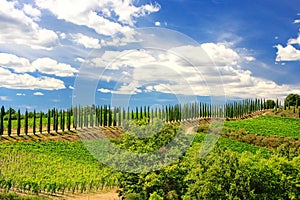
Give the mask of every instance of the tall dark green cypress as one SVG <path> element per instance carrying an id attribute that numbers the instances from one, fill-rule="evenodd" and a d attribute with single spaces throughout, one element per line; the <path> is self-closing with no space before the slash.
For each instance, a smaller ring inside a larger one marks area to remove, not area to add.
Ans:
<path id="1" fill-rule="evenodd" d="M 32 126 L 33 130 L 33 133 L 35 136 L 36 132 L 36 112 L 34 109 L 33 116 L 33 128 Z"/>
<path id="2" fill-rule="evenodd" d="M 122 108 L 122 116 L 123 114 L 122 119 L 125 120 L 126 118 L 126 113 L 124 108 Z"/>
<path id="3" fill-rule="evenodd" d="M 117 124 L 117 118 L 116 120 L 117 116 L 116 110 L 117 110 L 114 106 L 113 113 L 113 126 L 115 127 Z"/>
<path id="4" fill-rule="evenodd" d="M 0 135 L 3 135 L 4 131 L 4 120 L 5 110 L 4 106 L 1 107 L 0 118 Z"/>
<path id="5" fill-rule="evenodd" d="M 121 107 L 119 107 L 118 112 L 118 126 L 121 126 L 121 123 L 122 111 Z"/>
<path id="6" fill-rule="evenodd" d="M 128 105 L 127 110 L 127 120 L 130 120 L 130 109 Z"/>
<path id="7" fill-rule="evenodd" d="M 7 130 L 8 136 L 11 136 L 12 123 L 11 119 L 12 121 L 11 116 L 11 110 L 13 109 L 9 108 L 8 115 L 8 123 Z"/>
<path id="8" fill-rule="evenodd" d="M 83 110 L 84 115 L 83 113 L 84 117 L 84 127 L 88 127 L 88 115 L 87 108 L 86 106 Z"/>
<path id="9" fill-rule="evenodd" d="M 51 112 L 49 108 L 47 116 L 47 133 L 49 134 L 50 133 L 51 121 Z"/>
<path id="10" fill-rule="evenodd" d="M 147 112 L 148 124 L 150 121 L 150 106 L 148 106 L 147 108 Z"/>
<path id="11" fill-rule="evenodd" d="M 60 110 L 60 130 L 64 129 L 63 128 L 63 112 L 64 111 Z"/>
<path id="12" fill-rule="evenodd" d="M 21 126 L 21 116 L 20 109 L 18 109 L 17 118 L 17 135 L 20 136 Z"/>
<path id="13" fill-rule="evenodd" d="M 61 128 L 64 133 L 65 130 L 65 111 L 63 110 L 61 114 Z"/>
<path id="14" fill-rule="evenodd" d="M 98 118 L 99 113 L 99 109 L 98 105 L 95 109 L 95 126 L 98 127 L 99 126 L 98 123 L 99 123 Z"/>
<path id="15" fill-rule="evenodd" d="M 73 114 L 73 128 L 76 130 L 78 123 L 78 117 L 79 119 L 78 114 L 78 108 L 77 106 L 73 108 L 71 107 L 69 111 L 68 110 L 69 114 L 70 122 L 69 121 L 70 125 L 70 130 L 71 128 L 71 117 Z M 68 129 L 69 131 L 69 128 Z"/>
<path id="16" fill-rule="evenodd" d="M 110 105 L 109 104 L 108 115 L 109 115 L 108 120 L 108 126 L 112 126 L 112 113 Z"/>
<path id="17" fill-rule="evenodd" d="M 39 118 L 40 116 L 39 127 L 39 131 L 42 135 L 43 127 L 43 113 L 41 110 L 40 114 Z"/>
<path id="18" fill-rule="evenodd" d="M 53 121 L 53 131 L 57 130 L 56 129 L 56 112 L 55 107 L 52 111 Z"/>
<path id="19" fill-rule="evenodd" d="M 71 115 L 70 110 L 67 110 L 67 130 L 70 131 L 71 127 Z"/>
<path id="20" fill-rule="evenodd" d="M 138 107 L 136 107 L 135 119 L 139 119 Z"/>
<path id="21" fill-rule="evenodd" d="M 90 106 L 90 127 L 93 127 L 94 125 L 94 104 L 91 108 Z"/>
<path id="22" fill-rule="evenodd" d="M 58 118 L 59 114 L 58 113 L 60 112 L 56 111 L 55 116 L 56 114 L 55 121 L 55 132 L 58 132 Z"/>
<path id="23" fill-rule="evenodd" d="M 133 121 L 134 117 L 134 111 L 132 109 L 131 114 L 131 118 Z"/>
<path id="24" fill-rule="evenodd" d="M 107 107 L 108 106 L 104 105 L 103 116 L 103 126 L 106 127 L 107 125 Z"/>
<path id="25" fill-rule="evenodd" d="M 26 108 L 25 114 L 24 127 L 24 129 L 25 135 L 28 135 L 28 112 Z"/>
<path id="26" fill-rule="evenodd" d="M 143 119 L 143 109 L 142 111 L 143 107 L 141 105 L 140 110 L 140 119 Z"/>
<path id="27" fill-rule="evenodd" d="M 103 109 L 101 105 L 100 109 L 99 118 L 99 125 L 102 126 L 103 126 Z"/>

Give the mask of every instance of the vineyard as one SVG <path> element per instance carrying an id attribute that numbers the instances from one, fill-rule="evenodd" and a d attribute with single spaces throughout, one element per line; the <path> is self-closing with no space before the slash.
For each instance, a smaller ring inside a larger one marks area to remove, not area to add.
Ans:
<path id="1" fill-rule="evenodd" d="M 225 122 L 225 127 L 232 128 L 236 130 L 242 129 L 243 128 L 248 132 L 254 134 L 265 136 L 277 136 L 288 137 L 297 139 L 300 138 L 299 129 L 300 131 L 300 119 L 292 118 L 286 118 L 270 116 L 261 116 L 261 117 L 249 119 L 241 121 L 239 121 Z"/>
<path id="2" fill-rule="evenodd" d="M 96 192 L 116 190 L 121 198 L 126 199 L 227 199 L 300 199 L 300 190 L 299 123 L 300 119 L 265 115 L 247 119 L 255 113 L 268 109 L 263 100 L 256 99 L 230 103 L 223 105 L 211 105 L 203 103 L 195 103 L 184 105 L 165 106 L 160 108 L 151 109 L 147 106 L 133 109 L 115 108 L 108 106 L 98 106 L 76 107 L 66 110 L 51 109 L 46 113 L 26 112 L 22 114 L 11 109 L 1 111 L 1 138 L 14 138 L 14 140 L 0 140 L 0 190 L 5 193 L 0 195 L 6 196 L 9 191 L 29 195 L 45 196 L 49 198 L 58 197 L 67 199 L 71 194 L 92 193 Z M 105 130 L 110 133 L 109 141 L 122 149 L 142 155 L 148 152 L 158 151 L 151 156 L 142 157 L 134 162 L 127 156 L 115 152 L 106 160 L 99 161 L 87 149 L 88 145 L 99 147 L 103 144 L 101 137 L 95 137 L 97 130 Z M 221 131 L 221 135 L 213 149 L 206 157 L 202 158 L 198 155 L 207 135 L 215 131 L 209 132 L 210 127 Z M 143 163 L 151 162 L 161 155 L 164 156 L 160 163 L 153 165 L 153 169 L 158 166 L 158 170 L 151 170 L 140 173 L 124 172 L 116 170 L 120 166 L 125 168 L 128 164 L 137 170 L 143 171 Z M 198 133 L 186 135 L 180 125 L 187 124 L 196 119 L 200 119 L 194 130 Z M 139 137 L 130 131 L 138 129 L 148 133 L 147 124 L 152 124 L 156 133 L 150 137 Z M 90 130 L 93 137 L 84 142 L 78 135 L 86 130 Z M 210 124 L 213 118 L 223 119 L 225 124 Z M 165 146 L 173 140 L 177 144 L 166 152 Z M 54 141 L 43 139 L 52 135 L 62 139 Z M 179 157 L 173 156 L 179 152 L 179 147 L 187 150 Z M 276 105 L 273 111 L 284 110 Z M 171 158 L 175 158 L 168 165 L 164 164 Z M 17 139 L 26 136 L 26 142 Z M 155 130 L 157 122 L 162 128 Z M 18 199 L 13 193 L 10 199 Z M 108 167 L 102 161 L 111 163 Z M 192 144 L 186 143 L 191 138 Z"/>

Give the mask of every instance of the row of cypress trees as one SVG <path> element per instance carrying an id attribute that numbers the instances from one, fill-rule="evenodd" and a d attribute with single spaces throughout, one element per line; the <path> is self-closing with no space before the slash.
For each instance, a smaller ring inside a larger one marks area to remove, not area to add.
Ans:
<path id="1" fill-rule="evenodd" d="M 31 118 L 32 120 L 28 120 L 30 119 L 29 114 L 27 110 L 25 112 L 22 116 L 19 108 L 16 114 L 16 133 L 19 137 L 21 135 L 22 127 L 24 135 L 28 135 L 29 131 L 29 128 L 31 128 L 32 133 L 35 134 L 38 132 L 43 134 L 44 129 L 43 129 L 45 125 L 48 134 L 52 131 L 58 132 L 58 130 L 65 131 L 65 128 L 70 131 L 72 122 L 71 120 L 72 110 L 70 109 L 66 111 L 64 110 L 59 111 L 56 109 L 48 110 L 48 114 L 46 115 L 42 112 L 38 113 L 34 110 Z M 8 112 L 7 117 L 7 135 L 11 137 L 12 131 L 12 123 L 14 120 L 12 116 L 12 110 L 14 109 L 9 108 L 7 112 Z M 6 114 L 4 106 L 2 106 L 0 112 L 0 135 L 4 135 L 4 117 Z M 45 124 L 43 119 L 47 119 Z M 51 125 L 54 127 L 51 129 Z M 23 123 L 21 122 L 23 118 Z"/>
<path id="2" fill-rule="evenodd" d="M 238 118 L 256 111 L 266 109 L 265 104 L 266 106 L 265 100 L 261 99 L 246 99 L 248 100 L 236 101 L 222 105 L 215 105 L 207 103 L 197 102 L 180 105 L 169 105 L 151 108 L 148 106 L 141 106 L 134 109 L 117 107 L 113 108 L 109 105 L 99 106 L 95 106 L 95 105 L 83 107 L 78 106 L 67 110 L 59 110 L 55 108 L 48 110 L 47 115 L 42 112 L 38 113 L 34 110 L 33 115 L 30 121 L 30 130 L 34 134 L 44 132 L 43 125 L 48 133 L 52 131 L 58 132 L 60 130 L 64 131 L 73 129 L 98 126 L 119 126 L 122 124 L 122 120 L 148 120 L 150 123 L 154 118 L 158 118 L 168 122 L 172 122 L 200 118 Z M 22 116 L 19 109 L 16 114 L 17 128 L 17 135 L 21 135 L 21 127 L 26 136 L 29 132 L 29 114 L 27 110 L 25 112 Z M 12 109 L 8 109 L 7 130 L 8 135 L 12 135 Z M 0 135 L 3 135 L 4 131 L 4 117 L 6 114 L 3 105 L 0 111 Z M 24 119 L 22 124 L 22 119 Z"/>

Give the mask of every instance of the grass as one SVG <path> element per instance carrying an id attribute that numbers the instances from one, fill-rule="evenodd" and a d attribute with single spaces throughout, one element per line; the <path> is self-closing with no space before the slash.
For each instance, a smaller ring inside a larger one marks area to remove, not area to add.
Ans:
<path id="1" fill-rule="evenodd" d="M 3 200 L 50 200 L 47 198 L 40 197 L 34 196 L 24 196 L 18 195 L 14 193 L 0 193 L 0 199 Z"/>
<path id="2" fill-rule="evenodd" d="M 259 117 L 245 120 L 241 120 L 225 122 L 224 125 L 225 127 L 230 128 L 237 130 L 244 129 L 249 133 L 251 134 L 255 134 L 265 136 L 276 136 L 289 137 L 293 138 L 298 139 L 300 138 L 300 119 L 292 118 L 287 118 L 272 116 L 261 116 Z"/>
<path id="3" fill-rule="evenodd" d="M 249 152 L 253 154 L 259 153 L 265 157 L 266 157 L 270 154 L 271 150 L 263 147 L 260 147 L 242 142 L 240 142 L 228 139 L 229 138 L 224 138 L 220 137 L 215 145 L 221 148 L 222 149 L 227 149 L 240 153 L 245 152 Z M 203 142 L 206 135 L 203 133 L 199 133 L 195 136 L 194 143 L 201 143 Z"/>

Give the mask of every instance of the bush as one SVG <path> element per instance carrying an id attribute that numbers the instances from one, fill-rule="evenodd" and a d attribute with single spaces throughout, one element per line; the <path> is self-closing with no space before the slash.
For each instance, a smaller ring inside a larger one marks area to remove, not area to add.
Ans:
<path id="1" fill-rule="evenodd" d="M 134 193 L 129 193 L 131 194 L 127 194 L 125 198 L 127 200 L 143 200 L 142 196 L 140 194 Z"/>

